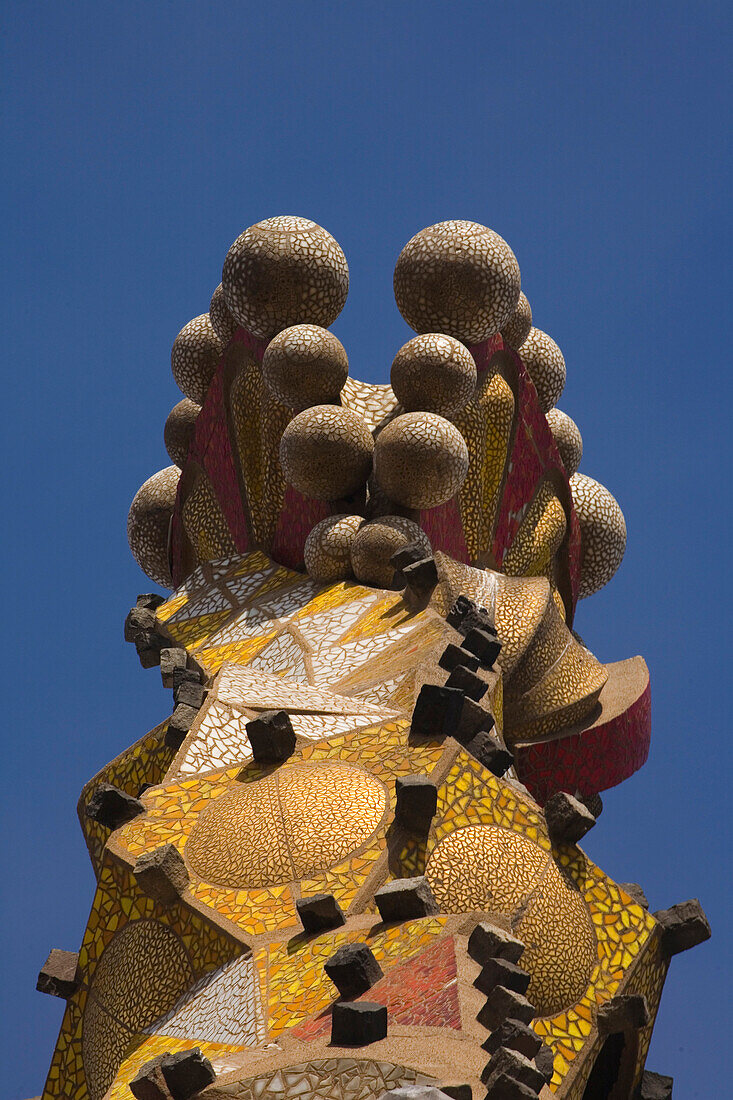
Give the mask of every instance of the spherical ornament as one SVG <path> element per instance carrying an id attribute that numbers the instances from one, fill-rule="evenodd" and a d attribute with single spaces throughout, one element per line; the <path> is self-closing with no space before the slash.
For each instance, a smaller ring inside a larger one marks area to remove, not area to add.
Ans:
<path id="1" fill-rule="evenodd" d="M 576 473 L 569 479 L 573 501 L 580 525 L 581 537 L 581 559 L 579 597 L 585 598 L 600 590 L 615 574 L 624 556 L 627 533 L 623 514 L 617 502 L 608 490 L 598 482 L 584 474 Z"/>
<path id="2" fill-rule="evenodd" d="M 387 424 L 377 437 L 374 455 L 375 476 L 379 485 L 390 499 L 405 507 L 421 510 L 435 507 L 452 498 L 461 486 L 468 470 L 469 456 L 466 442 L 457 428 L 443 417 L 427 412 L 415 412 L 403 414 Z"/>
<path id="3" fill-rule="evenodd" d="M 222 353 L 222 344 L 212 326 L 209 314 L 203 314 L 189 321 L 179 333 L 172 347 L 171 358 L 172 371 L 176 383 L 185 396 L 202 405 Z"/>
<path id="4" fill-rule="evenodd" d="M 302 323 L 310 323 L 328 327 L 343 309 L 348 292 L 349 278 L 347 261 L 339 245 L 326 230 L 308 219 L 292 216 L 279 216 L 262 221 L 245 230 L 232 245 L 224 262 L 222 282 L 226 303 L 235 320 L 255 336 L 268 339 L 285 328 Z"/>
<path id="5" fill-rule="evenodd" d="M 300 412 L 286 427 L 280 443 L 280 460 L 285 479 L 305 496 L 328 501 L 341 499 L 349 496 L 365 485 L 371 470 L 374 444 L 371 432 L 362 417 L 348 409 L 331 405 L 318 405 Z"/>
<path id="6" fill-rule="evenodd" d="M 140 488 L 132 501 L 127 520 L 127 537 L 133 556 L 143 571 L 154 581 L 164 587 L 171 588 L 172 584 L 168 554 L 168 533 L 175 502 L 180 470 L 177 466 L 169 466 L 150 477 Z"/>
<path id="7" fill-rule="evenodd" d="M 196 420 L 202 407 L 186 397 L 176 404 L 169 414 L 164 427 L 164 444 L 169 456 L 178 467 L 182 468 L 186 460 L 193 436 Z"/>
<path id="8" fill-rule="evenodd" d="M 312 324 L 302 324 L 286 328 L 271 340 L 263 356 L 262 372 L 265 383 L 278 401 L 290 408 L 301 409 L 320 404 L 336 404 L 348 375 L 348 359 L 342 343 L 328 330 Z"/>
<path id="9" fill-rule="evenodd" d="M 556 408 L 552 408 L 547 412 L 546 417 L 553 437 L 558 449 L 566 473 L 570 478 L 577 470 L 583 455 L 583 443 L 580 431 L 576 424 L 567 414 Z"/>
<path id="10" fill-rule="evenodd" d="M 238 327 L 237 323 L 228 309 L 224 296 L 222 284 L 218 285 L 212 296 L 209 309 L 209 315 L 213 329 L 224 347 L 229 343 Z"/>
<path id="11" fill-rule="evenodd" d="M 535 386 L 542 411 L 546 413 L 555 405 L 563 390 L 566 379 L 566 369 L 563 354 L 552 338 L 540 330 L 533 327 L 521 347 L 521 357 Z"/>
<path id="12" fill-rule="evenodd" d="M 327 517 L 314 526 L 307 538 L 304 549 L 304 559 L 306 571 L 315 581 L 328 582 L 348 579 L 351 575 L 350 546 L 357 531 L 364 522 L 362 515 L 351 515 L 341 514 Z"/>
<path id="13" fill-rule="evenodd" d="M 398 352 L 391 367 L 391 385 L 397 399 L 406 411 L 424 410 L 447 416 L 463 407 L 473 394 L 477 379 L 477 370 L 472 355 L 464 345 L 452 337 L 435 333 L 428 333 L 411 338 Z"/>
<path id="14" fill-rule="evenodd" d="M 501 335 L 505 343 L 515 349 L 520 348 L 528 336 L 532 327 L 532 311 L 528 300 L 523 292 L 521 292 L 516 307 L 508 320 L 501 330 Z"/>
<path id="15" fill-rule="evenodd" d="M 351 564 L 354 575 L 361 583 L 388 589 L 394 587 L 394 566 L 390 564 L 391 555 L 413 543 L 417 543 L 427 558 L 431 553 L 431 545 L 427 536 L 416 523 L 404 517 L 394 515 L 381 517 L 360 527 L 351 542 Z"/>
<path id="16" fill-rule="evenodd" d="M 513 313 L 520 291 L 520 270 L 515 256 L 506 241 L 487 227 L 468 221 L 445 221 L 422 230 L 408 242 L 400 254 L 394 271 L 394 292 L 398 307 L 408 324 L 419 333 L 444 332 L 467 344 L 481 343 L 499 331 Z"/>

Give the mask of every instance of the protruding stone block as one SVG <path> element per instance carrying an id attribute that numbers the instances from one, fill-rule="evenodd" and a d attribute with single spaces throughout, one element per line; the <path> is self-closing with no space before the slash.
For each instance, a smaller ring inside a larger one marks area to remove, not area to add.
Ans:
<path id="1" fill-rule="evenodd" d="M 491 713 L 487 711 L 471 698 L 463 695 L 463 705 L 458 726 L 453 735 L 461 744 L 465 745 L 476 737 L 480 732 L 490 730 L 494 724 L 494 719 Z"/>
<path id="2" fill-rule="evenodd" d="M 486 609 L 478 606 L 474 601 L 464 595 L 458 597 L 448 613 L 445 621 L 465 636 L 472 629 L 477 628 L 486 630 L 490 632 L 495 632 L 493 619 Z"/>
<path id="3" fill-rule="evenodd" d="M 478 657 L 482 665 L 488 669 L 493 669 L 494 664 L 500 653 L 502 647 L 495 632 L 475 627 L 465 635 L 463 646 Z"/>
<path id="4" fill-rule="evenodd" d="M 473 671 L 458 664 L 451 672 L 446 683 L 446 687 L 454 687 L 459 689 L 471 699 L 477 702 L 481 700 L 488 690 L 488 684 Z"/>
<path id="5" fill-rule="evenodd" d="M 493 774 L 498 777 L 502 777 L 514 762 L 514 756 L 498 739 L 487 730 L 480 730 L 470 741 L 466 742 L 465 747 L 468 752 Z"/>
<path id="6" fill-rule="evenodd" d="M 476 962 L 483 966 L 490 958 L 497 958 L 504 959 L 514 964 L 518 963 L 526 946 L 505 929 L 486 922 L 481 922 L 476 925 L 469 938 L 467 950 L 470 957 Z"/>
<path id="7" fill-rule="evenodd" d="M 320 893 L 312 896 L 296 899 L 295 903 L 297 912 L 306 933 L 315 934 L 341 926 L 345 923 L 345 916 L 334 896 L 327 893 Z"/>
<path id="8" fill-rule="evenodd" d="M 164 1078 L 160 1063 L 165 1055 L 161 1055 L 143 1065 L 129 1084 L 129 1089 L 136 1100 L 173 1100 Z"/>
<path id="9" fill-rule="evenodd" d="M 673 1078 L 648 1071 L 645 1071 L 642 1075 L 639 1093 L 639 1100 L 671 1100 L 673 1087 Z"/>
<path id="10" fill-rule="evenodd" d="M 481 1075 L 481 1080 L 487 1087 L 487 1091 L 491 1090 L 492 1082 L 497 1078 L 504 1075 L 524 1085 L 538 1093 L 545 1083 L 544 1077 L 532 1061 L 519 1052 L 510 1048 L 500 1047 L 491 1058 Z"/>
<path id="11" fill-rule="evenodd" d="M 259 764 L 281 763 L 290 758 L 295 750 L 296 738 L 289 715 L 285 710 L 264 711 L 256 718 L 246 724 L 246 729 L 255 761 Z"/>
<path id="12" fill-rule="evenodd" d="M 208 693 L 206 689 L 199 683 L 187 680 L 181 682 L 175 690 L 174 699 L 177 705 L 187 705 L 197 710 L 200 709 Z"/>
<path id="13" fill-rule="evenodd" d="M 332 1025 L 331 1040 L 332 1044 L 339 1047 L 364 1046 L 386 1038 L 388 1027 L 388 1014 L 385 1006 L 370 1002 L 356 1002 L 342 1001 L 334 1004 L 332 1012 Z"/>
<path id="14" fill-rule="evenodd" d="M 350 1000 L 360 996 L 366 992 L 383 976 L 383 972 L 372 951 L 366 943 L 348 943 L 339 948 L 327 961 L 324 966 L 325 973 L 336 986 L 341 997 Z"/>
<path id="15" fill-rule="evenodd" d="M 157 593 L 146 593 L 137 595 L 136 602 L 136 608 L 145 608 L 154 611 L 166 601 L 167 598 Z"/>
<path id="16" fill-rule="evenodd" d="M 631 900 L 646 910 L 649 910 L 649 903 L 647 898 L 643 889 L 639 884 L 631 882 L 619 883 L 621 888 L 631 897 Z"/>
<path id="17" fill-rule="evenodd" d="M 167 726 L 165 739 L 167 744 L 174 749 L 180 748 L 198 714 L 199 709 L 183 703 L 176 705 Z"/>
<path id="18" fill-rule="evenodd" d="M 437 914 L 439 909 L 426 878 L 422 876 L 395 880 L 382 887 L 374 896 L 381 917 L 384 922 L 396 922 L 410 920 Z"/>
<path id="19" fill-rule="evenodd" d="M 161 635 L 153 631 L 141 633 L 135 640 L 135 644 L 137 653 L 141 666 L 146 669 L 154 667 L 160 663 L 160 654 L 162 649 L 168 645 L 168 641 Z"/>
<path id="20" fill-rule="evenodd" d="M 412 714 L 411 727 L 413 733 L 424 736 L 439 739 L 454 735 L 460 723 L 464 702 L 464 694 L 458 689 L 429 684 L 424 684 L 420 691 Z"/>
<path id="21" fill-rule="evenodd" d="M 461 647 L 450 642 L 443 652 L 438 662 L 440 667 L 450 672 L 457 667 L 463 667 L 474 672 L 479 668 L 480 664 L 479 659 L 473 654 Z"/>
<path id="22" fill-rule="evenodd" d="M 603 811 L 603 802 L 600 793 L 584 795 L 576 791 L 575 795 L 588 809 L 597 820 L 601 815 Z"/>
<path id="23" fill-rule="evenodd" d="M 187 654 L 184 648 L 165 647 L 160 650 L 160 667 L 162 682 L 165 688 L 173 688 L 173 676 L 175 668 L 185 668 L 187 661 Z"/>
<path id="24" fill-rule="evenodd" d="M 550 838 L 555 843 L 575 844 L 595 825 L 596 819 L 582 802 L 566 792 L 557 792 L 549 798 L 544 807 L 544 812 Z"/>
<path id="25" fill-rule="evenodd" d="M 396 779 L 396 798 L 395 821 L 407 830 L 416 834 L 425 834 L 429 831 L 430 825 L 437 809 L 437 786 L 425 775 L 409 775 Z"/>
<path id="26" fill-rule="evenodd" d="M 425 557 L 425 548 L 415 541 L 397 551 L 391 556 L 389 560 L 395 571 L 394 582 L 397 588 L 405 587 L 406 583 L 403 571 L 405 568 L 424 559 Z"/>
<path id="27" fill-rule="evenodd" d="M 661 946 L 665 954 L 670 957 L 689 949 L 710 938 L 711 928 L 698 899 L 692 899 L 665 910 L 660 910 L 652 914 L 661 927 Z"/>
<path id="28" fill-rule="evenodd" d="M 189 886 L 190 878 L 184 860 L 173 844 L 166 844 L 150 852 L 143 853 L 138 859 L 133 869 L 133 873 L 142 892 L 165 906 L 176 902 Z"/>
<path id="29" fill-rule="evenodd" d="M 528 1025 L 535 1016 L 535 1007 L 521 994 L 517 993 L 502 986 L 497 986 L 492 991 L 477 1018 L 480 1024 L 490 1030 L 497 1028 L 507 1019 L 516 1019 Z"/>
<path id="30" fill-rule="evenodd" d="M 442 1084 L 437 1091 L 450 1098 L 450 1100 L 472 1100 L 473 1096 L 471 1086 L 467 1084 Z"/>
<path id="31" fill-rule="evenodd" d="M 531 976 L 515 964 L 500 958 L 490 958 L 485 963 L 480 974 L 473 983 L 478 990 L 488 996 L 496 986 L 501 985 L 518 993 L 525 994 L 530 984 Z"/>
<path id="32" fill-rule="evenodd" d="M 401 572 L 407 587 L 419 598 L 424 599 L 432 593 L 438 582 L 438 574 L 435 559 L 431 556 L 403 566 Z"/>
<path id="33" fill-rule="evenodd" d="M 174 1053 L 167 1052 L 144 1065 L 129 1086 L 132 1093 L 139 1100 L 167 1100 L 168 1096 L 174 1100 L 189 1100 L 215 1081 L 216 1075 L 210 1062 L 202 1053 L 199 1047 Z M 167 1092 L 161 1090 L 161 1076 L 163 1087 Z"/>
<path id="34" fill-rule="evenodd" d="M 504 1072 L 500 1072 L 492 1079 L 491 1086 L 485 1095 L 485 1100 L 537 1100 L 538 1094 L 536 1090 L 518 1081 Z"/>
<path id="35" fill-rule="evenodd" d="M 143 635 L 155 632 L 156 628 L 156 619 L 154 611 L 142 606 L 131 608 L 127 615 L 124 626 L 124 639 L 128 642 L 135 643 Z"/>
<path id="36" fill-rule="evenodd" d="M 178 691 L 181 685 L 188 682 L 197 684 L 201 683 L 201 675 L 198 670 L 185 667 L 183 668 L 174 668 L 173 673 L 172 684 L 174 701 L 178 701 L 176 697 Z"/>
<path id="37" fill-rule="evenodd" d="M 53 948 L 50 952 L 46 961 L 38 974 L 36 989 L 41 992 L 65 999 L 72 995 L 78 987 L 78 953 Z"/>
<path id="38" fill-rule="evenodd" d="M 501 1047 L 506 1047 L 517 1051 L 532 1060 L 543 1045 L 542 1040 L 531 1027 L 521 1021 L 509 1019 L 503 1022 L 500 1027 L 494 1030 L 482 1044 L 483 1049 L 492 1056 Z"/>
<path id="39" fill-rule="evenodd" d="M 115 830 L 139 815 L 145 812 L 145 807 L 141 801 L 126 793 L 119 788 L 109 783 L 100 783 L 95 788 L 85 810 L 86 815 L 100 824 L 110 829 Z"/>
<path id="40" fill-rule="evenodd" d="M 647 1001 L 643 995 L 627 994 L 616 996 L 600 1005 L 597 1012 L 597 1026 L 600 1035 L 605 1036 L 618 1032 L 629 1030 L 639 1030 L 648 1024 L 650 1017 Z"/>
<path id="41" fill-rule="evenodd" d="M 546 1043 L 542 1042 L 538 1051 L 533 1060 L 538 1070 L 542 1075 L 546 1084 L 549 1084 L 552 1079 L 554 1071 L 554 1056 L 551 1048 Z"/>

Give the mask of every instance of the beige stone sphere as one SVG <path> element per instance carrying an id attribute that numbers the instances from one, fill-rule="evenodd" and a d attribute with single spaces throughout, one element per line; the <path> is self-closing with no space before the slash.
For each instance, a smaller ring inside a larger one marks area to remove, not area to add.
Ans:
<path id="1" fill-rule="evenodd" d="M 168 535 L 170 522 L 173 512 L 181 469 L 173 465 L 158 472 L 144 482 L 133 498 L 127 521 L 127 537 L 133 556 L 143 571 L 156 583 L 167 588 L 173 587 L 168 556 Z"/>
<path id="2" fill-rule="evenodd" d="M 374 465 L 376 481 L 389 498 L 404 507 L 421 510 L 436 507 L 450 499 L 456 494 L 464 480 L 469 467 L 469 456 L 466 443 L 458 428 L 439 415 L 427 412 L 413 412 L 399 416 L 386 425 L 377 437 L 374 454 Z"/>
<path id="3" fill-rule="evenodd" d="M 394 293 L 399 310 L 406 321 L 417 333 L 436 332 L 445 333 L 467 344 L 481 343 L 499 331 L 515 309 L 520 291 L 520 270 L 515 256 L 506 241 L 488 227 L 469 221 L 445 221 L 423 229 L 406 244 L 397 261 L 394 274 Z"/>
<path id="4" fill-rule="evenodd" d="M 461 409 L 474 393 L 477 379 L 476 365 L 471 354 L 464 344 L 452 337 L 437 333 L 426 333 L 412 338 L 397 352 L 391 367 L 391 385 L 397 399 L 406 412 L 424 410 L 446 416 Z"/>
<path id="5" fill-rule="evenodd" d="M 290 408 L 301 410 L 313 405 L 337 403 L 343 386 L 348 376 L 348 359 L 342 343 L 328 330 L 312 324 L 302 324 L 289 327 L 276 335 L 265 350 L 262 365 L 262 372 L 265 383 L 278 401 Z"/>
<path id="6" fill-rule="evenodd" d="M 564 468 L 569 478 L 576 473 L 582 458 L 583 450 L 583 440 L 579 429 L 575 423 L 568 415 L 557 408 L 552 408 L 546 415 L 547 421 L 561 457 Z"/>
<path id="7" fill-rule="evenodd" d="M 394 566 L 390 564 L 390 559 L 394 553 L 413 543 L 417 543 L 427 558 L 431 553 L 431 545 L 427 536 L 416 523 L 404 517 L 385 515 L 360 527 L 351 541 L 351 565 L 355 578 L 363 584 L 389 589 L 394 587 Z"/>
<path id="8" fill-rule="evenodd" d="M 515 350 L 520 348 L 528 336 L 532 327 L 532 312 L 529 301 L 523 292 L 519 296 L 517 304 L 512 314 L 501 330 L 501 335 L 506 344 Z"/>
<path id="9" fill-rule="evenodd" d="M 218 365 L 223 350 L 221 341 L 213 329 L 209 314 L 203 314 L 188 322 L 179 333 L 173 345 L 171 355 L 171 365 L 174 378 L 180 390 L 191 400 L 203 405 L 209 386 Z"/>
<path id="10" fill-rule="evenodd" d="M 222 284 L 218 285 L 212 296 L 209 309 L 209 315 L 213 329 L 224 347 L 229 343 L 238 327 L 237 323 L 228 309 L 224 296 Z"/>
<path id="11" fill-rule="evenodd" d="M 256 223 L 239 236 L 230 248 L 223 265 L 222 284 L 226 303 L 234 319 L 252 334 L 267 340 L 283 329 L 297 324 L 308 323 L 328 327 L 342 310 L 347 297 L 349 281 L 348 265 L 344 254 L 337 242 L 327 231 L 309 219 L 295 216 L 278 216 Z"/>
<path id="12" fill-rule="evenodd" d="M 360 415 L 346 408 L 325 404 L 309 408 L 298 414 L 286 427 L 280 443 L 280 461 L 286 481 L 304 495 L 327 501 L 338 500 L 349 496 L 365 485 L 371 471 L 374 442 L 367 424 Z"/>
<path id="13" fill-rule="evenodd" d="M 579 598 L 585 598 L 600 590 L 615 574 L 624 556 L 627 533 L 624 516 L 614 497 L 603 485 L 584 474 L 576 473 L 569 479 L 573 502 L 579 522 L 581 534 L 581 560 Z"/>
<path id="14" fill-rule="evenodd" d="M 309 534 L 304 547 L 304 561 L 307 572 L 315 581 L 330 582 L 348 579 L 351 575 L 350 545 L 357 531 L 364 522 L 364 518 L 360 515 L 339 514 L 327 517 L 316 524 Z"/>
<path id="15" fill-rule="evenodd" d="M 521 347 L 520 355 L 535 386 L 542 411 L 546 413 L 554 406 L 562 393 L 566 379 L 566 369 L 564 357 L 559 347 L 550 336 L 538 329 L 533 327 Z"/>
<path id="16" fill-rule="evenodd" d="M 186 460 L 193 435 L 197 417 L 202 407 L 188 398 L 185 398 L 176 404 L 169 414 L 164 427 L 164 442 L 167 453 L 172 460 L 178 467 L 182 468 Z"/>

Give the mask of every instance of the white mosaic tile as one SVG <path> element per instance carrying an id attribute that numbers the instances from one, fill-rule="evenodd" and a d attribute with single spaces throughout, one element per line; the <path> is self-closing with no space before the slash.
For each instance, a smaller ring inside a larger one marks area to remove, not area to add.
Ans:
<path id="1" fill-rule="evenodd" d="M 192 1039 L 216 1043 L 253 1046 L 264 1041 L 265 1031 L 257 976 L 252 956 L 247 954 L 204 976 L 187 991 L 170 1012 L 146 1029 L 148 1034 Z"/>

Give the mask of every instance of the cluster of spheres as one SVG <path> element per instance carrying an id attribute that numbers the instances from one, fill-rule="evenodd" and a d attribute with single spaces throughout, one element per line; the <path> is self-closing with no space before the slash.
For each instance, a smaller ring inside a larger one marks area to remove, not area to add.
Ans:
<path id="1" fill-rule="evenodd" d="M 419 231 L 401 250 L 394 272 L 394 298 L 405 321 L 417 334 L 396 351 L 390 381 L 397 403 L 389 421 L 373 431 L 360 413 L 341 405 L 341 392 L 350 372 L 346 350 L 329 328 L 345 304 L 349 283 L 348 265 L 341 247 L 325 229 L 302 217 L 280 216 L 252 225 L 234 241 L 225 258 L 221 282 L 212 295 L 209 311 L 188 322 L 174 340 L 171 358 L 173 376 L 185 397 L 170 411 L 163 436 L 173 465 L 147 481 L 134 498 L 128 520 L 128 536 L 136 561 L 160 584 L 171 585 L 166 529 L 175 503 L 177 472 L 185 463 L 199 413 L 224 349 L 239 327 L 267 343 L 262 362 L 262 380 L 275 400 L 294 414 L 282 436 L 279 455 L 284 480 L 305 496 L 328 502 L 334 513 L 313 528 L 305 546 L 305 567 L 319 581 L 353 578 L 368 584 L 391 587 L 393 572 L 388 559 L 409 542 L 431 547 L 419 525 L 420 513 L 448 502 L 460 491 L 472 460 L 466 441 L 452 419 L 477 394 L 477 366 L 470 349 L 500 334 L 505 344 L 518 352 L 527 368 L 569 478 L 584 540 L 583 596 L 599 589 L 616 570 L 626 541 L 622 514 L 606 489 L 576 473 L 582 454 L 581 434 L 572 419 L 555 407 L 567 377 L 562 352 L 550 336 L 533 326 L 531 306 L 521 290 L 520 268 L 510 245 L 494 231 L 471 221 L 446 221 Z"/>

